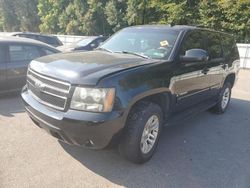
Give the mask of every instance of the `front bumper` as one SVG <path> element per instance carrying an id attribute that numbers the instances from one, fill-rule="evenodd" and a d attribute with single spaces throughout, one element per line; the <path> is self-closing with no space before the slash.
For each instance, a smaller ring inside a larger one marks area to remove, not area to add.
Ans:
<path id="1" fill-rule="evenodd" d="M 125 122 L 121 114 L 117 112 L 104 113 L 82 112 L 84 111 L 69 110 L 65 112 L 55 110 L 43 105 L 33 98 L 31 94 L 27 90 L 23 90 L 21 95 L 27 112 L 30 117 L 36 125 L 45 130 L 51 135 L 69 144 L 89 147 L 97 149 L 101 149 L 106 147 L 110 142 L 115 135 L 123 128 Z"/>

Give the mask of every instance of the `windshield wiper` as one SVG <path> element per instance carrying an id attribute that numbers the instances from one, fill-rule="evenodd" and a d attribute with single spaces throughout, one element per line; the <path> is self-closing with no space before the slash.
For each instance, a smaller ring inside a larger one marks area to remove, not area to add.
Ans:
<path id="1" fill-rule="evenodd" d="M 96 50 L 100 50 L 105 51 L 112 53 L 114 52 L 110 50 L 105 48 L 99 47 L 97 48 L 96 49 Z"/>
<path id="2" fill-rule="evenodd" d="M 119 53 L 130 54 L 134 55 L 147 59 L 152 59 L 150 57 L 139 53 L 128 51 L 118 51 L 113 53 Z"/>

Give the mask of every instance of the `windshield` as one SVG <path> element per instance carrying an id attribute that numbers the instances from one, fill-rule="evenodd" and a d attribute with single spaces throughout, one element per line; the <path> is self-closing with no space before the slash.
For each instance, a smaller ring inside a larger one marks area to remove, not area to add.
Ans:
<path id="1" fill-rule="evenodd" d="M 81 47 L 81 46 L 85 46 L 92 42 L 94 39 L 92 38 L 85 38 L 87 39 L 82 39 L 77 42 L 76 41 L 76 46 Z"/>
<path id="2" fill-rule="evenodd" d="M 135 28 L 130 28 L 124 29 L 119 32 L 113 36 L 106 42 L 100 47 L 113 52 L 130 52 L 139 54 L 155 59 L 168 59 L 174 45 L 176 39 L 179 33 L 180 32 L 164 28 L 152 28 L 139 27 Z"/>

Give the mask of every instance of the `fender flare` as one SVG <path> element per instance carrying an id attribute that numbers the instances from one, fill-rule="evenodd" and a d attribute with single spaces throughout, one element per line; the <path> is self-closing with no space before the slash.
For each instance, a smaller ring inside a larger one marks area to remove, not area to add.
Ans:
<path id="1" fill-rule="evenodd" d="M 164 93 L 168 95 L 168 100 L 170 100 L 168 108 L 170 108 L 171 104 L 172 104 L 171 102 L 172 98 L 170 97 L 172 97 L 172 93 L 169 88 L 160 87 L 162 88 L 153 89 L 143 92 L 133 97 L 131 101 L 128 104 L 123 116 L 124 118 L 124 126 L 125 126 L 127 118 L 129 114 L 129 113 L 135 104 L 139 101 L 148 97 L 158 94 L 164 94 Z"/>

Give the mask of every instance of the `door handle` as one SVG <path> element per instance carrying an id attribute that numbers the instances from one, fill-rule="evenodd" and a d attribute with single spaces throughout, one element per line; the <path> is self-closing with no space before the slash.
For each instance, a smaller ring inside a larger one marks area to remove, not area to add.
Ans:
<path id="1" fill-rule="evenodd" d="M 208 68 L 205 68 L 201 71 L 203 74 L 207 74 L 209 70 Z"/>

